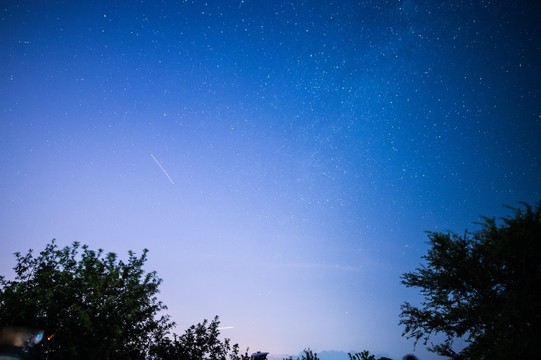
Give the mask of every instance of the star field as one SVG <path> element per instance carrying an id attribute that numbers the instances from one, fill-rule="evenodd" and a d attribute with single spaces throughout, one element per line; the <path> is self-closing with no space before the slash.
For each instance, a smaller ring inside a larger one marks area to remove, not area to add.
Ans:
<path id="1" fill-rule="evenodd" d="M 417 266 L 426 250 L 426 231 L 474 231 L 481 216 L 504 216 L 519 200 L 533 203 L 541 199 L 540 26 L 541 8 L 537 2 L 445 1 L 435 4 L 423 1 L 188 1 L 159 1 L 120 2 L 10 2 L 0 6 L 0 147 L 1 275 L 10 275 L 15 251 L 39 250 L 54 237 L 61 246 L 77 241 L 125 256 L 128 250 L 150 249 L 148 267 L 164 279 L 161 297 L 180 330 L 218 314 L 227 337 L 249 349 L 296 355 L 301 349 L 355 351 L 366 349 L 395 359 L 413 351 L 413 342 L 403 339 L 397 322 L 401 302 L 418 300 L 417 294 L 400 286 L 399 275 Z M 419 345 L 415 353 L 424 359 L 435 358 Z"/>

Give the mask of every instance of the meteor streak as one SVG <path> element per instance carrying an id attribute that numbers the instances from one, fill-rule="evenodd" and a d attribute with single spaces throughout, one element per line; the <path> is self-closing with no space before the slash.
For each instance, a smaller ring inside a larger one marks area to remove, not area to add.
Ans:
<path id="1" fill-rule="evenodd" d="M 171 178 L 166 171 L 154 156 L 153 154 L 150 154 L 153 159 L 163 172 L 167 177 L 172 184 L 174 184 L 173 180 Z"/>
<path id="2" fill-rule="evenodd" d="M 220 327 L 216 329 L 218 330 L 222 330 L 231 329 L 235 328 L 232 326 L 226 326 L 224 327 Z"/>

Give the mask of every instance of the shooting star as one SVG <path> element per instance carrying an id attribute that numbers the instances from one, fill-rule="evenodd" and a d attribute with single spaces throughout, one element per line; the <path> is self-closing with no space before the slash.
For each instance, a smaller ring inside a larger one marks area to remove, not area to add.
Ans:
<path id="1" fill-rule="evenodd" d="M 216 329 L 218 330 L 222 330 L 231 329 L 235 328 L 232 326 L 226 326 L 224 327 L 220 327 Z"/>
<path id="2" fill-rule="evenodd" d="M 166 171 L 154 156 L 153 154 L 150 154 L 153 159 L 163 172 L 167 177 L 172 184 L 174 184 L 173 180 L 171 178 Z"/>

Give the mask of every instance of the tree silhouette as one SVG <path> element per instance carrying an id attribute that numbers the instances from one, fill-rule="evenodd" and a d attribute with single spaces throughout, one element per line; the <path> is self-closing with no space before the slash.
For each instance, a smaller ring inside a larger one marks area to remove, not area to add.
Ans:
<path id="1" fill-rule="evenodd" d="M 210 323 L 206 320 L 196 325 L 192 325 L 183 335 L 179 336 L 174 334 L 172 338 L 164 337 L 157 343 L 152 352 L 152 359 L 161 360 L 175 360 L 179 359 L 186 360 L 249 360 L 248 349 L 241 355 L 238 344 L 231 345 L 230 339 L 226 338 L 222 342 L 219 338 L 219 319 L 217 315 Z"/>
<path id="2" fill-rule="evenodd" d="M 521 209 L 514 209 L 514 216 L 504 218 L 500 226 L 494 218 L 485 218 L 481 230 L 472 234 L 467 232 L 462 236 L 440 233 L 428 233 L 431 248 L 423 258 L 426 262 L 414 271 L 402 275 L 402 283 L 408 287 L 419 287 L 425 300 L 418 308 L 405 301 L 402 307 L 400 324 L 405 326 L 404 335 L 427 344 L 433 334 L 445 334 L 443 343 L 429 346 L 429 350 L 454 359 L 506 359 L 517 358 L 530 359 L 539 358 L 539 340 L 541 336 L 541 201 L 535 208 L 525 203 Z M 453 349 L 453 342 L 459 338 L 464 339 L 467 346 L 459 351 Z"/>
<path id="3" fill-rule="evenodd" d="M 349 353 L 348 354 L 349 360 L 376 360 L 376 359 L 375 355 L 371 354 L 370 353 L 370 352 L 366 350 L 362 351 L 363 352 L 353 354 Z"/>
<path id="4" fill-rule="evenodd" d="M 15 280 L 10 281 L 0 276 L 0 325 L 5 326 L 22 326 L 45 330 L 46 339 L 33 349 L 37 354 L 50 359 L 144 359 L 155 340 L 164 336 L 173 325 L 167 315 L 159 315 L 167 307 L 155 298 L 161 281 L 154 272 L 145 273 L 142 267 L 146 260 L 147 249 L 138 257 L 130 250 L 127 262 L 119 260 L 114 253 L 103 254 L 103 250 L 94 251 L 76 242 L 60 250 L 53 239 L 39 255 L 34 256 L 32 249 L 25 255 L 16 252 Z"/>
<path id="5" fill-rule="evenodd" d="M 309 348 L 303 350 L 303 353 L 299 359 L 298 356 L 296 360 L 320 360 L 317 355 L 317 353 L 315 353 Z M 291 356 L 287 358 L 282 359 L 285 360 L 293 360 L 293 357 Z"/>

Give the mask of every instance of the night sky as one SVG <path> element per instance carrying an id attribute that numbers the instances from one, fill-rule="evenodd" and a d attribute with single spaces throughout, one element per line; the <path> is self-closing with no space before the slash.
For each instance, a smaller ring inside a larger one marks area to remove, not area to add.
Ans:
<path id="1" fill-rule="evenodd" d="M 397 359 L 413 351 L 413 342 L 401 337 L 400 303 L 419 301 L 418 292 L 400 285 L 400 274 L 415 269 L 427 249 L 426 231 L 475 231 L 482 216 L 503 216 L 511 213 L 504 205 L 518 206 L 518 201 L 534 203 L 541 199 L 541 6 L 539 1 L 374 1 L 189 0 L 183 1 L 3 1 L 0 7 L 0 274 L 12 276 L 16 251 L 41 250 L 53 237 L 61 247 L 76 241 L 127 257 L 128 250 L 150 249 L 146 270 L 156 270 L 163 281 L 160 297 L 167 305 L 180 334 L 190 325 L 219 315 L 224 329 L 221 333 L 249 350 L 296 355 L 301 349 L 355 351 L 366 350 Z M 437 358 L 419 345 L 415 353 L 423 359 Z"/>

